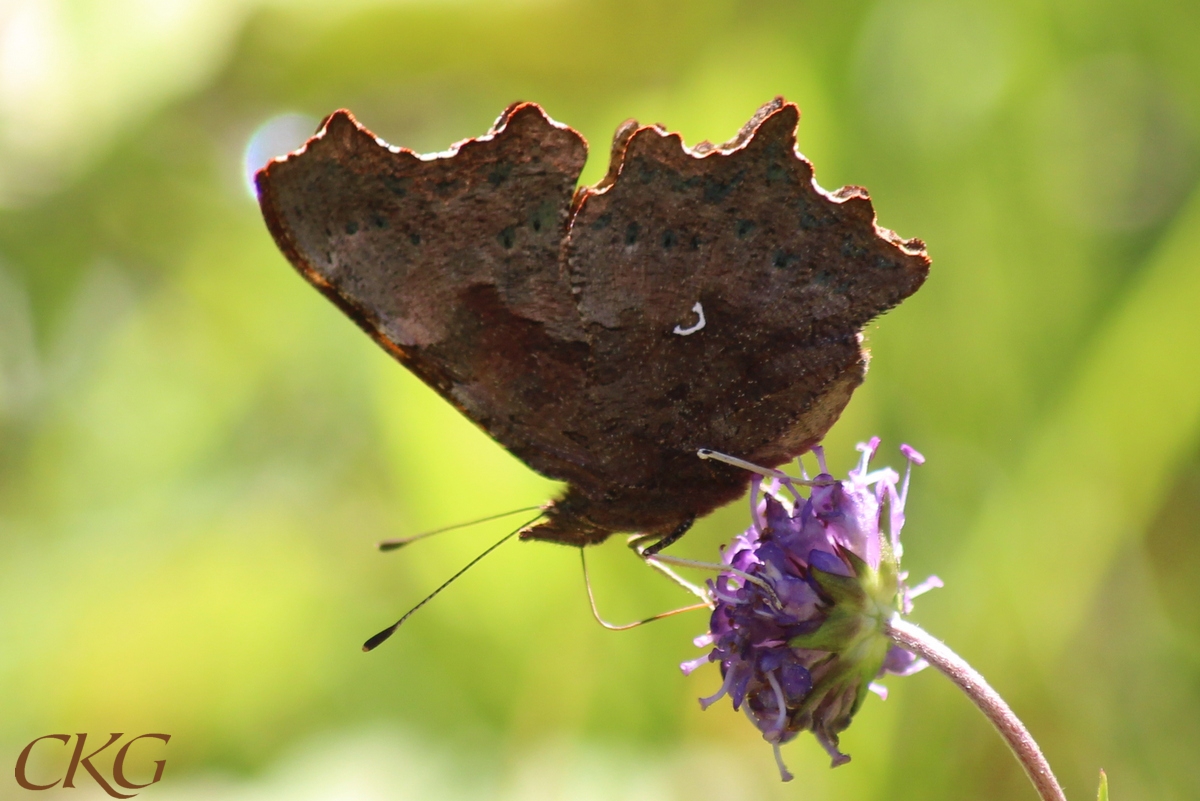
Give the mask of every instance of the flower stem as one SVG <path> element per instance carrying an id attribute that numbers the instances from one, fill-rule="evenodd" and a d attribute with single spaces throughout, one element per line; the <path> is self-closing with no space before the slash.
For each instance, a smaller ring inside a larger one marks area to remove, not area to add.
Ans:
<path id="1" fill-rule="evenodd" d="M 1041 750 L 1028 731 L 1006 703 L 981 675 L 942 642 L 915 625 L 903 620 L 896 614 L 885 625 L 885 634 L 899 645 L 919 655 L 941 671 L 955 684 L 965 692 L 997 729 L 1025 770 L 1043 801 L 1066 801 L 1065 796 Z"/>

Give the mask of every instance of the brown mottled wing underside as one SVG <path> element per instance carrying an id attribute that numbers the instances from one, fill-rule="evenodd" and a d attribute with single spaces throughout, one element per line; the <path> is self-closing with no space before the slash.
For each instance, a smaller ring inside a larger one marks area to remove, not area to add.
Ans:
<path id="1" fill-rule="evenodd" d="M 853 187 L 828 196 L 814 185 L 811 165 L 795 152 L 798 108 L 778 100 L 763 107 L 735 139 L 723 147 L 686 150 L 678 134 L 628 124 L 617 134 L 609 185 L 580 193 L 569 234 L 566 257 L 591 352 L 584 403 L 595 412 L 572 437 L 586 443 L 602 483 L 571 487 L 566 503 L 574 513 L 609 529 L 630 529 L 629 510 L 634 510 L 642 529 L 669 531 L 689 513 L 700 515 L 742 494 L 749 478 L 744 472 L 695 457 L 699 447 L 723 451 L 765 466 L 777 466 L 816 445 L 839 415 L 865 373 L 866 359 L 858 340 L 863 325 L 919 288 L 929 268 L 923 246 L 877 229 L 867 193 Z M 684 334 L 699 321 L 692 308 L 699 302 L 705 327 Z"/>
<path id="2" fill-rule="evenodd" d="M 835 421 L 866 371 L 859 333 L 867 322 L 917 290 L 929 270 L 923 246 L 876 227 L 867 193 L 851 186 L 829 195 L 814 185 L 811 166 L 794 150 L 799 110 L 778 100 L 768 104 L 727 145 L 685 149 L 678 135 L 630 123 L 618 130 L 608 176 L 569 200 L 586 152 L 581 136 L 550 121 L 532 103 L 510 107 L 487 136 L 460 144 L 456 154 L 423 160 L 406 150 L 389 149 L 339 111 L 301 153 L 273 163 L 258 175 L 260 196 L 268 226 L 293 264 L 404 363 L 534 470 L 570 482 L 566 493 L 526 535 L 579 546 L 599 542 L 615 531 L 665 533 L 737 497 L 748 484 L 745 472 L 695 458 L 697 448 L 713 448 L 773 467 L 811 448 Z"/>
<path id="3" fill-rule="evenodd" d="M 573 193 L 587 153 L 581 135 L 549 120 L 535 104 L 515 104 L 500 116 L 489 135 L 462 143 L 449 153 L 430 158 L 384 144 L 343 111 L 335 112 L 300 152 L 269 164 L 256 176 L 260 201 L 267 224 L 280 247 L 297 269 L 406 366 L 521 459 L 543 474 L 565 480 L 588 480 L 588 451 L 562 434 L 574 423 L 570 401 L 583 393 L 587 346 L 566 278 L 557 266 Z"/>

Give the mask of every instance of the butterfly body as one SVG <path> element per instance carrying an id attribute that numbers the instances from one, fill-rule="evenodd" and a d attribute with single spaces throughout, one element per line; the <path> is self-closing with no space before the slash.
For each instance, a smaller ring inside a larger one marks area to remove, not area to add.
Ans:
<path id="1" fill-rule="evenodd" d="M 260 170 L 257 187 L 267 225 L 292 264 L 400 361 L 530 467 L 569 486 L 523 536 L 574 545 L 595 544 L 622 530 L 665 535 L 745 492 L 745 471 L 695 457 L 700 447 L 730 452 L 764 466 L 780 465 L 816 444 L 840 414 L 865 373 L 861 326 L 919 288 L 929 269 L 923 245 L 877 227 L 867 194 L 853 187 L 828 195 L 813 184 L 811 167 L 795 150 L 796 107 L 778 100 L 763 107 L 732 142 L 686 149 L 676 134 L 628 123 L 617 132 L 609 174 L 597 186 L 575 189 L 587 152 L 581 135 L 547 118 L 535 104 L 514 104 L 487 134 L 430 158 L 382 143 L 342 111 L 331 116 L 305 148 Z"/>

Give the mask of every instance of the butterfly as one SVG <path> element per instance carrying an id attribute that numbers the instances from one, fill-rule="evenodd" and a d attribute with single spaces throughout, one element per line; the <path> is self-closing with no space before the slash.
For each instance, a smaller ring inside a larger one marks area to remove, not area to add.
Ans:
<path id="1" fill-rule="evenodd" d="M 733 466 L 696 458 L 697 449 L 724 450 L 759 465 L 775 467 L 811 449 L 834 423 L 866 373 L 862 326 L 919 289 L 929 271 L 925 245 L 878 226 L 867 191 L 851 186 L 827 193 L 814 182 L 812 166 L 795 149 L 799 108 L 778 98 L 763 106 L 730 142 L 685 147 L 679 134 L 628 120 L 615 133 L 608 172 L 595 186 L 576 186 L 588 152 L 585 138 L 532 103 L 511 104 L 486 134 L 428 156 L 386 144 L 342 109 L 329 116 L 302 149 L 271 162 L 255 176 L 260 205 L 270 233 L 293 266 L 393 356 L 518 458 L 543 475 L 566 482 L 566 488 L 520 536 L 575 546 L 597 544 L 615 532 L 636 532 L 673 541 L 699 517 L 745 493 L 750 474 Z"/>

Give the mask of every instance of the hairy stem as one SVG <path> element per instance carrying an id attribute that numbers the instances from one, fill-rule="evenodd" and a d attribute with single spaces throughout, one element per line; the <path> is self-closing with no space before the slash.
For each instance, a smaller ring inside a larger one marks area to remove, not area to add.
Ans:
<path id="1" fill-rule="evenodd" d="M 914 624 L 904 621 L 897 614 L 886 623 L 885 634 L 896 643 L 922 657 L 939 670 L 968 695 L 999 732 L 1025 770 L 1043 801 L 1066 801 L 1065 796 L 1041 750 L 1028 731 L 1007 704 L 985 680 L 982 676 L 943 643 Z"/>

